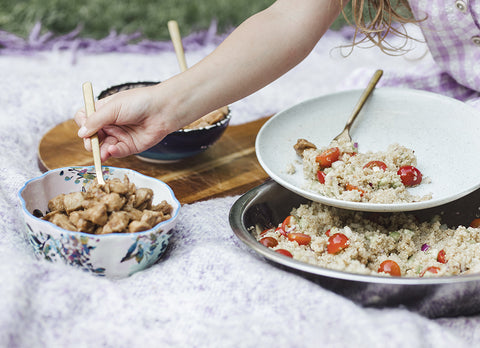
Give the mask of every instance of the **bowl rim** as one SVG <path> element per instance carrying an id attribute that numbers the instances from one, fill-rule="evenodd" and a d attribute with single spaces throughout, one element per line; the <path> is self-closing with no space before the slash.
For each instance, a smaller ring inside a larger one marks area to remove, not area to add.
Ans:
<path id="1" fill-rule="evenodd" d="M 150 234 L 156 232 L 160 227 L 176 220 L 179 214 L 181 208 L 181 204 L 176 197 L 171 187 L 162 180 L 146 175 L 132 169 L 112 166 L 102 166 L 102 168 L 111 168 L 115 170 L 123 170 L 133 172 L 137 175 L 158 181 L 166 187 L 172 199 L 177 205 L 176 209 L 170 219 L 162 221 L 150 229 L 138 232 L 114 232 L 106 234 L 92 234 L 80 231 L 72 231 L 64 229 L 46 220 L 44 220 L 33 215 L 26 207 L 26 202 L 22 195 L 22 194 L 30 183 L 41 180 L 48 175 L 64 170 L 68 170 L 70 168 L 90 168 L 94 169 L 94 165 L 90 166 L 70 166 L 52 169 L 26 181 L 17 193 L 17 197 L 19 198 L 23 212 L 42 223 L 48 224 L 54 227 L 55 230 L 61 233 L 65 233 L 77 235 L 82 237 L 95 238 L 113 238 L 119 236 L 141 236 Z M 48 231 L 43 233 L 51 234 Z M 161 233 L 166 231 L 161 230 Z"/>

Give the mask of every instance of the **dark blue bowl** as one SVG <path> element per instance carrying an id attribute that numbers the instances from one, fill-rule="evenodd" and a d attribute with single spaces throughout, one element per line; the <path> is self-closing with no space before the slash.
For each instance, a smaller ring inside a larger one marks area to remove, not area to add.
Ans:
<path id="1" fill-rule="evenodd" d="M 177 161 L 200 153 L 206 150 L 219 139 L 227 127 L 231 117 L 230 112 L 221 121 L 203 128 L 195 129 L 182 129 L 169 134 L 161 141 L 149 149 L 138 154 L 137 157 L 148 162 L 156 162 L 160 163 Z"/>
<path id="2" fill-rule="evenodd" d="M 169 134 L 157 144 L 145 151 L 137 154 L 138 158 L 147 162 L 160 163 L 175 162 L 198 154 L 206 150 L 218 140 L 227 128 L 231 118 L 230 109 L 228 109 L 228 112 L 223 119 L 214 124 L 202 128 L 188 129 L 181 129 Z M 98 100 L 121 91 L 134 88 L 150 86 L 161 82 L 155 82 L 147 81 L 145 82 L 132 82 L 119 85 L 113 86 L 99 93 Z"/>

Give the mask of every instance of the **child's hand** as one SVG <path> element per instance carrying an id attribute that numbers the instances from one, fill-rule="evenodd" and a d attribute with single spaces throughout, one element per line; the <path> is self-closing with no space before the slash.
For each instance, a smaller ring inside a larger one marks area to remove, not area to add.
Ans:
<path id="1" fill-rule="evenodd" d="M 111 157 L 123 157 L 144 151 L 157 143 L 176 127 L 168 124 L 169 117 L 163 117 L 158 95 L 154 95 L 156 86 L 151 87 L 137 88 L 118 93 L 96 102 L 96 112 L 87 119 L 83 107 L 75 115 L 75 121 L 80 128 L 78 135 L 84 139 L 85 148 L 91 152 L 90 136 L 97 133 L 101 144 L 100 149 L 102 162 Z"/>

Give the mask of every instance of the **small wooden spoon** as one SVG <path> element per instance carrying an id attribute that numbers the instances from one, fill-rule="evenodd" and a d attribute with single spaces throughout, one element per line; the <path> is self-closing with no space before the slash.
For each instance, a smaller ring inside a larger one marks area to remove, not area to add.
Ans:
<path id="1" fill-rule="evenodd" d="M 182 40 L 177 21 L 173 20 L 169 20 L 167 24 L 169 32 L 174 48 L 179 65 L 182 72 L 186 71 L 187 67 Z"/>
<path id="2" fill-rule="evenodd" d="M 95 134 L 90 137 L 91 142 L 95 168 L 96 172 L 97 180 L 98 184 L 105 185 L 105 182 L 103 176 L 99 145 L 98 135 Z M 93 90 L 91 82 L 86 82 L 82 85 L 86 116 L 88 117 L 95 112 L 95 108 Z"/>

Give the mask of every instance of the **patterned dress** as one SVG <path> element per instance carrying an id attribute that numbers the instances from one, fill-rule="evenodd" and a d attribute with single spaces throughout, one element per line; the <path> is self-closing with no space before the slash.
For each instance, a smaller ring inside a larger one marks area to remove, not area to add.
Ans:
<path id="1" fill-rule="evenodd" d="M 479 23 L 480 9 L 480 1 L 472 0 L 445 0 L 441 1 L 429 0 L 411 0 L 410 4 L 414 15 L 417 19 L 427 18 L 419 24 L 428 45 L 431 54 L 441 72 L 439 81 L 440 85 L 436 87 L 440 93 L 450 91 L 450 95 L 461 100 L 467 100 L 478 97 L 478 91 L 480 91 L 480 27 Z"/>

